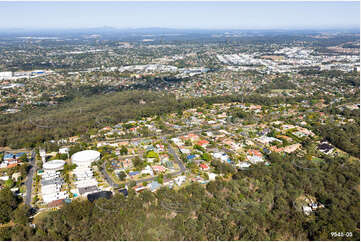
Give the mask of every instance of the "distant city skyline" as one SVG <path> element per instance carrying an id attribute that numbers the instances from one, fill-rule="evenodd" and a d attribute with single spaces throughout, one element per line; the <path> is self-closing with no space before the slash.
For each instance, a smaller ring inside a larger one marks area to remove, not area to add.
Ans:
<path id="1" fill-rule="evenodd" d="M 157 27 L 161 28 L 194 29 L 310 29 L 333 28 L 359 28 L 360 18 L 360 2 L 355 2 L 0 2 L 0 29 L 18 28 L 29 29 L 60 29 L 93 28 L 105 26 L 117 28 L 152 28 Z"/>

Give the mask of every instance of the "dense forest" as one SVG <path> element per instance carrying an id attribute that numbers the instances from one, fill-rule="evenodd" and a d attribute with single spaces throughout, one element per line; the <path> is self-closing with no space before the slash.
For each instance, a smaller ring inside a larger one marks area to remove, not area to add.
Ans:
<path id="1" fill-rule="evenodd" d="M 359 163 L 350 162 L 343 158 L 327 159 L 319 166 L 292 156 L 280 157 L 270 155 L 271 166 L 257 166 L 238 172 L 230 170 L 231 173 L 218 178 L 204 186 L 196 183 L 176 191 L 163 188 L 154 193 L 144 191 L 137 195 L 132 190 L 127 197 L 117 193 L 114 197 L 108 200 L 102 198 L 92 203 L 86 200 L 78 200 L 65 205 L 62 209 L 44 214 L 37 218 L 35 229 L 19 223 L 12 227 L 0 227 L 0 240 L 193 240 L 355 240 L 359 240 L 360 217 L 359 188 Z M 309 216 L 304 215 L 296 201 L 303 196 L 313 196 L 326 207 L 315 211 Z M 333 231 L 352 232 L 353 237 L 330 237 Z M 17 206 L 11 199 L 0 198 L 6 202 L 1 205 Z"/>

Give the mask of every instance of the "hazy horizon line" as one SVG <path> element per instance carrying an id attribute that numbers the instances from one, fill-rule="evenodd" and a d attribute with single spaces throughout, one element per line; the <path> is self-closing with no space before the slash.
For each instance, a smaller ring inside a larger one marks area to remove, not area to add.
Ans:
<path id="1" fill-rule="evenodd" d="M 308 26 L 300 27 L 297 26 L 293 27 L 271 27 L 267 28 L 265 27 L 261 28 L 253 27 L 248 28 L 242 27 L 236 28 L 238 27 L 219 27 L 215 28 L 193 27 L 162 27 L 158 26 L 140 27 L 119 27 L 104 25 L 105 26 L 87 27 L 74 27 L 68 28 L 70 27 L 6 27 L 0 27 L 0 30 L 76 30 L 99 29 L 103 29 L 126 30 L 153 29 L 176 30 L 352 30 L 356 30 L 356 29 L 360 31 L 360 25 L 358 26 L 343 27 L 339 26 L 328 26 L 306 27 Z"/>

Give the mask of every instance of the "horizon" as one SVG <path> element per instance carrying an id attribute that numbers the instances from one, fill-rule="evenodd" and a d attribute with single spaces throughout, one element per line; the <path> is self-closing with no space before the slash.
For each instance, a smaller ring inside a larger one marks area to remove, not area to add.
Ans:
<path id="1" fill-rule="evenodd" d="M 118 30 L 127 29 L 147 29 L 156 28 L 160 29 L 197 30 L 306 30 L 347 29 L 360 29 L 360 2 L 354 2 L 105 2 L 57 2 L 0 2 L 2 13 L 0 17 L 0 29 L 49 30 L 58 30 L 65 29 L 74 30 L 78 29 L 113 28 Z"/>
<path id="2" fill-rule="evenodd" d="M 192 27 L 194 28 L 178 27 L 180 28 L 174 27 L 159 27 L 155 26 L 149 27 L 119 27 L 109 26 L 82 27 L 67 28 L 63 27 L 46 27 L 42 28 L 38 27 L 30 28 L 19 27 L 15 28 L 6 28 L 0 27 L 0 30 L 8 30 L 15 31 L 19 30 L 32 31 L 60 31 L 58 30 L 65 31 L 88 30 L 112 30 L 116 31 L 139 30 L 165 30 L 188 31 L 192 31 L 196 30 L 203 31 L 263 31 L 325 31 L 346 30 L 350 30 L 354 31 L 356 30 L 360 32 L 360 27 L 318 27 L 310 28 L 312 27 L 304 28 L 300 27 L 276 28 L 229 28 L 226 27 L 222 28 L 200 28 Z"/>

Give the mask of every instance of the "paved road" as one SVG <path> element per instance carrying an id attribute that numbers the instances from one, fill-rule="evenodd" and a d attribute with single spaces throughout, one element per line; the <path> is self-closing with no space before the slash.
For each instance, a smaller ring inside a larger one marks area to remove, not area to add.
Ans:
<path id="1" fill-rule="evenodd" d="M 102 166 L 103 170 L 102 168 L 102 171 L 101 171 L 106 180 L 110 186 L 114 188 L 114 189 L 119 188 L 119 185 L 115 183 L 109 175 L 106 170 L 105 163 L 107 162 L 104 162 Z"/>
<path id="2" fill-rule="evenodd" d="M 168 150 L 171 155 L 175 158 L 175 160 L 178 164 L 181 170 L 180 169 L 180 173 L 185 172 L 186 170 L 186 169 L 182 161 L 181 161 L 176 153 L 172 147 L 168 142 L 165 136 L 161 138 L 163 139 L 163 141 L 168 144 Z"/>
<path id="3" fill-rule="evenodd" d="M 107 141 L 112 142 L 116 142 L 131 141 L 138 140 L 151 139 L 152 137 L 156 137 L 156 138 L 160 137 L 165 138 L 163 137 L 176 136 L 180 136 L 185 135 L 191 133 L 200 133 L 204 131 L 206 132 L 207 131 L 219 130 L 221 128 L 219 127 L 213 127 L 215 128 L 203 129 L 205 130 L 200 129 L 196 129 L 187 131 L 184 131 L 176 133 L 167 133 L 160 135 L 143 137 L 126 139 L 113 139 L 105 140 L 105 142 Z M 231 126 L 233 125 L 228 125 Z"/>
<path id="4" fill-rule="evenodd" d="M 28 174 L 27 179 L 25 183 L 26 187 L 26 193 L 25 202 L 27 205 L 31 207 L 32 190 L 33 176 L 36 170 L 35 157 L 35 150 L 32 150 L 31 156 L 30 160 L 31 168 Z"/>

